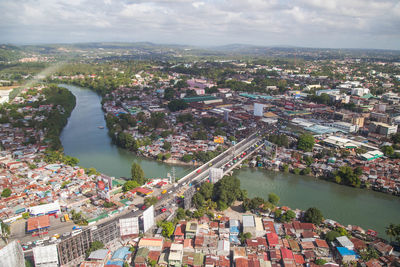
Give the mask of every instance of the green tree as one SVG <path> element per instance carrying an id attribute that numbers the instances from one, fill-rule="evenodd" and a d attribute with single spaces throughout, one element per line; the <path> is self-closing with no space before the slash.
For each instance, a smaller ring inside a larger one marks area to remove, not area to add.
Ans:
<path id="1" fill-rule="evenodd" d="M 184 162 L 190 162 L 191 161 L 193 156 L 190 154 L 186 154 L 180 159 Z"/>
<path id="2" fill-rule="evenodd" d="M 131 172 L 131 178 L 132 180 L 137 182 L 138 184 L 143 185 L 145 182 L 144 173 L 140 165 L 134 162 L 132 163 Z"/>
<path id="3" fill-rule="evenodd" d="M 205 182 L 207 183 L 204 183 L 200 186 L 199 193 L 201 193 L 204 197 L 205 200 L 211 199 L 211 198 L 213 194 L 214 184 Z"/>
<path id="4" fill-rule="evenodd" d="M 147 197 L 146 199 L 145 197 L 144 204 L 147 207 L 149 207 L 156 204 L 158 201 L 157 197 Z"/>
<path id="5" fill-rule="evenodd" d="M 329 232 L 325 235 L 326 240 L 331 242 L 335 240 L 336 238 L 341 236 L 342 235 L 338 232 L 334 230 L 333 230 Z"/>
<path id="6" fill-rule="evenodd" d="M 188 105 L 184 100 L 180 99 L 174 99 L 168 103 L 168 107 L 170 111 L 175 112 L 177 111 L 186 109 L 188 106 Z"/>
<path id="7" fill-rule="evenodd" d="M 297 148 L 306 152 L 308 152 L 312 151 L 313 147 L 314 147 L 315 141 L 314 137 L 310 134 L 305 133 L 300 136 L 298 140 Z"/>
<path id="8" fill-rule="evenodd" d="M 251 239 L 252 237 L 251 233 L 247 232 L 245 233 L 241 232 L 239 235 L 239 240 L 240 240 L 242 244 L 247 240 L 245 239 Z"/>
<path id="9" fill-rule="evenodd" d="M 381 150 L 385 155 L 385 156 L 389 157 L 393 155 L 394 154 L 394 150 L 392 146 L 384 146 L 380 148 L 382 149 Z"/>
<path id="10" fill-rule="evenodd" d="M 280 197 L 274 193 L 270 193 L 268 196 L 268 201 L 274 205 L 277 205 L 279 203 L 280 199 Z"/>
<path id="11" fill-rule="evenodd" d="M 284 222 L 289 222 L 296 218 L 296 216 L 295 212 L 291 211 L 293 210 L 289 210 L 282 215 L 281 216 L 281 221 Z"/>
<path id="12" fill-rule="evenodd" d="M 182 208 L 178 208 L 177 212 L 176 213 L 176 217 L 178 220 L 182 220 L 186 218 L 185 210 Z"/>
<path id="13" fill-rule="evenodd" d="M 322 220 L 323 220 L 323 216 L 320 210 L 314 207 L 307 209 L 304 215 L 304 221 L 312 223 L 317 225 L 321 224 Z"/>
<path id="14" fill-rule="evenodd" d="M 170 238 L 172 235 L 175 229 L 175 228 L 172 222 L 164 222 L 161 224 L 162 230 L 162 235 L 166 238 Z"/>
<path id="15" fill-rule="evenodd" d="M 1 196 L 2 197 L 6 198 L 10 196 L 12 192 L 11 189 L 7 188 L 6 188 L 2 191 Z"/>
<path id="16" fill-rule="evenodd" d="M 389 237 L 390 239 L 391 242 L 392 240 L 392 238 L 396 237 L 397 234 L 396 229 L 397 231 L 396 226 L 396 225 L 392 223 L 390 224 L 388 224 L 390 225 L 386 227 L 385 232 Z"/>
<path id="17" fill-rule="evenodd" d="M 193 197 L 192 200 L 193 205 L 197 208 L 203 207 L 203 206 L 205 202 L 204 196 L 201 193 L 197 192 L 196 193 Z"/>
<path id="18" fill-rule="evenodd" d="M 170 142 L 165 141 L 163 147 L 165 150 L 169 151 L 170 150 L 172 146 Z"/>
<path id="19" fill-rule="evenodd" d="M 360 251 L 359 252 L 361 259 L 365 262 L 367 262 L 372 259 L 377 259 L 379 258 L 379 254 L 377 250 L 371 247 L 369 247 Z"/>
<path id="20" fill-rule="evenodd" d="M 122 188 L 124 192 L 126 192 L 138 187 L 140 187 L 139 183 L 135 181 L 131 180 L 130 180 L 126 182 L 125 182 Z"/>

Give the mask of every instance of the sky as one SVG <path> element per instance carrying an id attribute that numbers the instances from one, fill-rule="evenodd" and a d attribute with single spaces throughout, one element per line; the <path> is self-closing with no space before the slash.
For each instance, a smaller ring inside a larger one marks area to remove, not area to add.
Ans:
<path id="1" fill-rule="evenodd" d="M 267 46 L 290 46 L 336 48 L 359 48 L 400 49 L 400 0 L 194 0 L 23 0 L 0 0 L 0 43 L 27 44 L 60 43 L 93 42 L 152 42 L 160 44 L 180 44 L 202 46 L 214 46 L 232 44 L 247 44 Z"/>

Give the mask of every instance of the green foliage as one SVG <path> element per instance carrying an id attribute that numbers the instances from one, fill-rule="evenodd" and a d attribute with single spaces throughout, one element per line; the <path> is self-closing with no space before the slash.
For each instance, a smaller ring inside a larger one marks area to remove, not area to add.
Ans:
<path id="1" fill-rule="evenodd" d="M 191 139 L 196 140 L 207 140 L 207 133 L 204 131 L 200 130 L 200 131 L 193 132 L 192 137 L 191 135 Z M 201 151 L 199 152 L 196 153 L 196 154 L 201 152 L 204 153 L 206 152 Z M 210 150 L 209 152 L 211 152 Z"/>
<path id="2" fill-rule="evenodd" d="M 280 200 L 279 196 L 274 193 L 270 193 L 268 196 L 268 201 L 274 205 L 277 205 L 278 204 Z"/>
<path id="3" fill-rule="evenodd" d="M 90 243 L 90 247 L 86 250 L 86 257 L 89 257 L 90 254 L 95 251 L 100 249 L 104 248 L 104 244 L 100 241 L 95 241 Z"/>
<path id="4" fill-rule="evenodd" d="M 4 236 L 6 236 L 10 235 L 10 228 L 9 224 L 5 223 L 1 220 L 0 221 L 1 229 L 1 234 Z"/>
<path id="5" fill-rule="evenodd" d="M 183 113 L 185 114 L 181 114 L 177 116 L 177 122 L 182 123 L 188 122 L 192 122 L 194 119 L 192 114 L 190 113 Z"/>
<path id="6" fill-rule="evenodd" d="M 318 225 L 322 223 L 323 217 L 322 212 L 318 209 L 314 207 L 307 209 L 304 215 L 304 221 L 312 223 Z"/>
<path id="7" fill-rule="evenodd" d="M 179 220 L 184 220 L 186 217 L 185 210 L 182 208 L 178 208 L 177 212 L 176 213 L 176 218 Z"/>
<path id="8" fill-rule="evenodd" d="M 302 175 L 307 175 L 311 173 L 311 169 L 308 167 L 305 168 L 300 171 L 301 176 Z"/>
<path id="9" fill-rule="evenodd" d="M 175 90 L 173 88 L 169 87 L 165 89 L 164 94 L 164 99 L 168 100 L 172 100 L 173 99 L 175 94 Z"/>
<path id="10" fill-rule="evenodd" d="M 381 151 L 386 155 L 384 156 L 390 157 L 394 154 L 394 150 L 392 146 L 383 146 L 382 148 L 381 146 Z"/>
<path id="11" fill-rule="evenodd" d="M 66 164 L 66 165 L 75 166 L 79 163 L 79 160 L 77 158 L 65 155 L 62 152 L 53 150 L 46 150 L 44 154 L 45 154 L 43 160 L 47 163 L 53 164 L 54 163 L 60 162 Z"/>
<path id="12" fill-rule="evenodd" d="M 168 103 L 168 107 L 170 111 L 175 112 L 177 111 L 186 109 L 188 106 L 188 105 L 184 100 L 180 99 L 174 99 Z"/>
<path id="13" fill-rule="evenodd" d="M 199 193 L 203 195 L 204 199 L 211 199 L 213 195 L 214 184 L 205 182 L 200 186 Z"/>
<path id="14" fill-rule="evenodd" d="M 193 205 L 197 208 L 203 207 L 203 206 L 205 202 L 204 196 L 199 192 L 196 192 L 193 197 L 192 200 Z"/>
<path id="15" fill-rule="evenodd" d="M 242 244 L 247 240 L 245 239 L 251 239 L 252 237 L 251 233 L 247 232 L 245 233 L 241 232 L 239 235 L 239 240 L 240 240 Z"/>
<path id="16" fill-rule="evenodd" d="M 70 217 L 73 221 L 75 224 L 82 225 L 86 225 L 88 224 L 87 220 L 83 217 L 82 212 L 77 212 L 74 210 L 71 211 L 71 215 Z"/>
<path id="17" fill-rule="evenodd" d="M 361 183 L 361 181 L 359 177 L 360 175 L 360 170 L 359 170 L 355 173 L 353 169 L 349 166 L 343 166 L 339 168 L 339 170 L 333 173 L 333 177 L 334 177 L 336 182 L 341 183 L 355 187 L 360 187 Z"/>
<path id="18" fill-rule="evenodd" d="M 69 181 L 63 181 L 61 185 L 61 189 L 64 189 L 67 185 L 71 183 L 70 179 Z"/>
<path id="19" fill-rule="evenodd" d="M 400 242 L 400 224 L 396 225 L 391 223 L 386 229 L 385 231 L 386 233 L 390 238 L 392 241 L 392 238 L 396 238 L 394 239 L 398 242 Z"/>
<path id="20" fill-rule="evenodd" d="M 111 208 L 112 207 L 116 205 L 114 203 L 110 201 L 109 203 L 109 201 L 105 201 L 103 205 L 103 207 L 107 208 Z"/>
<path id="21" fill-rule="evenodd" d="M 314 147 L 315 141 L 314 137 L 310 134 L 305 133 L 300 136 L 298 140 L 297 148 L 306 152 L 308 152 L 312 151 L 313 147 Z"/>
<path id="22" fill-rule="evenodd" d="M 289 210 L 286 212 L 282 215 L 281 214 L 280 221 L 285 222 L 289 222 L 295 219 L 296 217 L 296 213 L 291 210 Z"/>
<path id="23" fill-rule="evenodd" d="M 25 267 L 34 267 L 34 263 L 32 263 L 32 261 L 28 259 L 25 259 Z"/>
<path id="24" fill-rule="evenodd" d="M 338 232 L 334 230 L 333 230 L 329 232 L 328 232 L 325 237 L 326 239 L 326 240 L 331 242 L 335 240 L 336 238 L 341 236 L 342 235 Z"/>
<path id="25" fill-rule="evenodd" d="M 283 134 L 279 134 L 281 135 L 269 135 L 268 140 L 273 143 L 279 146 L 288 147 L 289 145 L 289 141 L 287 135 Z"/>
<path id="26" fill-rule="evenodd" d="M 127 192 L 135 188 L 140 187 L 140 184 L 137 182 L 133 180 L 128 180 L 130 181 L 125 182 L 122 188 L 124 192 Z"/>
<path id="27" fill-rule="evenodd" d="M 187 163 L 191 161 L 193 157 L 191 154 L 185 154 L 181 159 L 182 161 Z"/>
<path id="28" fill-rule="evenodd" d="M 293 168 L 293 173 L 297 175 L 299 175 L 301 171 L 299 168 L 295 168 L 294 170 Z"/>
<path id="29" fill-rule="evenodd" d="M 327 263 L 327 261 L 323 259 L 316 259 L 315 261 L 315 265 L 316 264 L 321 266 Z"/>
<path id="30" fill-rule="evenodd" d="M 175 229 L 175 228 L 172 222 L 163 222 L 161 223 L 162 231 L 162 236 L 166 238 L 170 238 L 172 235 Z"/>
<path id="31" fill-rule="evenodd" d="M 6 198 L 10 196 L 11 196 L 12 192 L 11 189 L 7 188 L 6 188 L 2 191 L 1 196 L 2 197 Z"/>
<path id="32" fill-rule="evenodd" d="M 140 165 L 134 162 L 133 161 L 131 168 L 131 178 L 132 180 L 137 182 L 139 185 L 143 185 L 145 182 L 144 173 Z"/>
<path id="33" fill-rule="evenodd" d="M 24 219 L 28 219 L 30 216 L 29 212 L 25 212 L 22 214 L 22 218 Z"/>
<path id="34" fill-rule="evenodd" d="M 364 262 L 367 262 L 372 259 L 377 259 L 379 258 L 379 254 L 377 250 L 371 247 L 367 247 L 369 248 L 364 249 L 359 252 L 359 254 L 361 258 Z"/>
<path id="35" fill-rule="evenodd" d="M 144 204 L 147 207 L 149 207 L 156 204 L 158 201 L 157 197 L 147 197 L 146 199 L 145 197 Z"/>
<path id="36" fill-rule="evenodd" d="M 170 142 L 165 141 L 163 145 L 163 148 L 168 151 L 170 151 L 170 150 L 172 146 Z"/>
<path id="37" fill-rule="evenodd" d="M 313 157 L 305 155 L 304 157 L 303 155 L 303 160 L 306 165 L 309 166 L 314 162 L 314 161 Z"/>
<path id="38" fill-rule="evenodd" d="M 241 194 L 240 185 L 240 180 L 236 177 L 225 176 L 214 185 L 213 194 L 213 200 L 217 202 L 219 210 L 221 208 L 222 208 L 231 206 L 233 202 L 240 198 L 242 193 Z M 225 205 L 221 204 L 225 202 Z"/>

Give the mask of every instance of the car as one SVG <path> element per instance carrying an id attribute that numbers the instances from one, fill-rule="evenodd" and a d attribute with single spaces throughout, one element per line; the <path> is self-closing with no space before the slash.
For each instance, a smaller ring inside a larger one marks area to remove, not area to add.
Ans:
<path id="1" fill-rule="evenodd" d="M 162 208 L 160 211 L 163 213 L 167 211 L 167 209 L 166 208 Z"/>
<path id="2" fill-rule="evenodd" d="M 79 226 L 73 226 L 72 230 L 78 230 L 83 228 Z"/>
<path id="3" fill-rule="evenodd" d="M 79 234 L 82 233 L 82 228 L 75 230 L 73 230 L 71 235 L 74 236 Z"/>
<path id="4" fill-rule="evenodd" d="M 28 246 L 32 245 L 32 243 L 33 242 L 29 241 L 25 244 Z"/>
<path id="5" fill-rule="evenodd" d="M 157 199 L 160 200 L 161 198 L 161 196 L 157 196 Z"/>
<path id="6" fill-rule="evenodd" d="M 28 246 L 27 245 L 23 245 L 22 248 L 24 251 L 28 249 Z"/>
<path id="7" fill-rule="evenodd" d="M 141 207 L 141 210 L 145 210 L 146 208 L 145 204 L 144 206 L 143 204 Z"/>
<path id="8" fill-rule="evenodd" d="M 172 190 L 167 193 L 169 194 L 173 193 L 172 192 Z"/>
<path id="9" fill-rule="evenodd" d="M 196 171 L 196 173 L 200 173 L 201 171 L 201 169 L 200 169 Z"/>
<path id="10" fill-rule="evenodd" d="M 212 166 L 213 164 L 214 163 L 209 163 L 208 167 L 209 166 Z"/>
<path id="11" fill-rule="evenodd" d="M 51 237 L 47 236 L 42 239 L 45 241 L 46 241 L 50 239 L 50 238 Z"/>
<path id="12" fill-rule="evenodd" d="M 133 207 L 132 210 L 132 212 L 135 212 L 139 210 L 137 207 Z"/>
<path id="13" fill-rule="evenodd" d="M 53 238 L 52 236 L 49 242 L 52 243 L 56 241 L 57 239 L 57 238 L 53 236 Z"/>
<path id="14" fill-rule="evenodd" d="M 58 239 L 60 236 L 59 234 L 55 234 L 52 236 Z"/>

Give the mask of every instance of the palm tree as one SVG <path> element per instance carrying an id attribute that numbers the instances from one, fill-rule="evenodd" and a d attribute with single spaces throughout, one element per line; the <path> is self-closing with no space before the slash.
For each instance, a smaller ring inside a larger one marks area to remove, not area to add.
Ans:
<path id="1" fill-rule="evenodd" d="M 386 231 L 385 231 L 388 236 L 390 237 L 390 241 L 392 242 L 392 238 L 396 236 L 396 224 L 395 226 L 392 222 L 387 228 L 386 226 Z"/>

